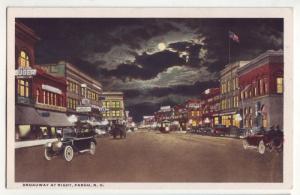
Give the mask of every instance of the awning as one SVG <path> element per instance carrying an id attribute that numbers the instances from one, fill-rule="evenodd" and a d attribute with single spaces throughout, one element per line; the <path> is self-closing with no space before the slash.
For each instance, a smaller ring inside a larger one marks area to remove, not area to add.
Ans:
<path id="1" fill-rule="evenodd" d="M 39 115 L 35 108 L 31 107 L 25 106 L 16 105 L 15 110 L 15 124 L 18 125 L 47 125 L 47 123 L 44 119 L 44 118 Z"/>
<path id="2" fill-rule="evenodd" d="M 69 122 L 67 114 L 61 113 L 50 111 L 37 110 L 40 115 L 46 122 L 49 126 L 54 127 L 60 127 L 75 126 L 70 122 Z"/>

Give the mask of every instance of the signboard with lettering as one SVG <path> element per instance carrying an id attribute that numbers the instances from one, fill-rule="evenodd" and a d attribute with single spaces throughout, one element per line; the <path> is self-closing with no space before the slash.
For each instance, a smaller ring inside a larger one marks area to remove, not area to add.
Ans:
<path id="1" fill-rule="evenodd" d="M 92 108 L 88 106 L 80 106 L 76 107 L 76 112 L 91 112 Z"/>
<path id="2" fill-rule="evenodd" d="M 31 77 L 36 75 L 37 71 L 36 69 L 32 69 L 31 67 L 23 67 L 21 68 L 17 68 L 19 69 L 15 70 L 15 76 L 18 78 L 31 78 Z"/>
<path id="3" fill-rule="evenodd" d="M 90 104 L 90 100 L 86 98 L 83 98 L 85 99 L 81 99 L 83 100 L 81 101 L 83 105 L 89 105 Z"/>

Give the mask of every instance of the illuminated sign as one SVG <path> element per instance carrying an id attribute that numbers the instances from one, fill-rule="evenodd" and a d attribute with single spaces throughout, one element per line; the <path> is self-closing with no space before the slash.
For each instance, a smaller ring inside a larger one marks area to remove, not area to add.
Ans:
<path id="1" fill-rule="evenodd" d="M 91 107 L 87 107 L 86 105 L 86 107 L 82 106 L 78 107 L 76 107 L 76 112 L 91 112 L 92 108 Z"/>
<path id="2" fill-rule="evenodd" d="M 31 77 L 36 75 L 37 71 L 36 69 L 32 69 L 31 67 L 25 67 L 27 68 L 21 67 L 23 68 L 17 68 L 19 69 L 15 70 L 15 75 L 19 78 L 26 78 Z"/>
<path id="3" fill-rule="evenodd" d="M 62 94 L 62 91 L 59 89 L 49 85 L 46 85 L 42 84 L 42 89 L 44 89 L 44 90 L 58 94 Z"/>

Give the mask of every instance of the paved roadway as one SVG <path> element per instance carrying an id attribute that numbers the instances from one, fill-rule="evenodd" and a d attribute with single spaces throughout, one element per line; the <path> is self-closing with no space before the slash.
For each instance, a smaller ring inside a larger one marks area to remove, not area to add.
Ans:
<path id="1" fill-rule="evenodd" d="M 46 161 L 43 156 L 44 152 L 42 147 L 37 147 L 16 149 L 16 182 L 282 182 L 282 170 L 283 166 L 282 159 L 282 154 L 272 153 L 260 154 L 255 150 L 245 150 L 243 149 L 241 140 L 228 138 L 203 136 L 191 134 L 162 134 L 158 132 L 153 132 L 143 131 L 141 132 L 129 133 L 126 140 L 115 140 L 110 137 L 103 138 L 99 138 L 96 150 L 96 154 L 93 156 L 88 153 L 76 155 L 71 162 L 67 162 L 62 158 L 55 158 L 50 161 Z"/>

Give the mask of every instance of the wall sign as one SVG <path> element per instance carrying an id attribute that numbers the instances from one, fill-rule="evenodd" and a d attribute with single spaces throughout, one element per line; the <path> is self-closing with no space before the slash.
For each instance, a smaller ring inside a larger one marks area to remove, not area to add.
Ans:
<path id="1" fill-rule="evenodd" d="M 18 78 L 31 78 L 31 77 L 36 75 L 37 71 L 36 69 L 32 69 L 31 67 L 25 67 L 27 68 L 21 67 L 23 68 L 17 68 L 19 69 L 15 70 L 15 76 Z"/>

